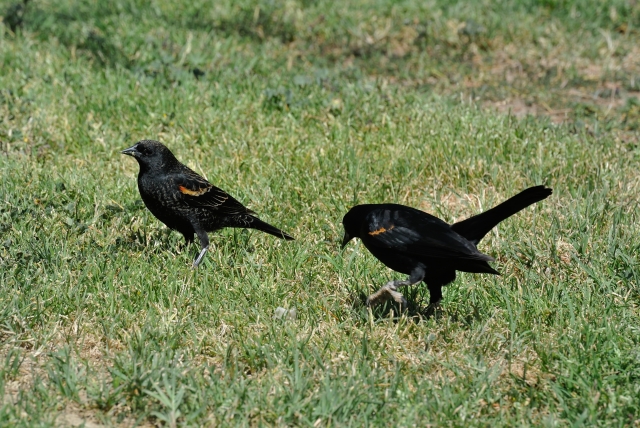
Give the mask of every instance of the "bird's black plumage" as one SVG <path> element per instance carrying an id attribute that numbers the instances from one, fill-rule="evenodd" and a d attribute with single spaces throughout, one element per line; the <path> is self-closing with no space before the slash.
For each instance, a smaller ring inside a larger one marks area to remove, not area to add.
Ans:
<path id="1" fill-rule="evenodd" d="M 430 304 L 437 304 L 442 298 L 441 288 L 454 280 L 456 276 L 456 271 L 500 274 L 488 264 L 493 258 L 480 252 L 476 247 L 479 241 L 494 227 L 500 222 L 532 204 L 542 200 L 552 194 L 552 189 L 540 185 L 525 190 L 488 211 L 451 225 L 425 212 L 406 206 L 395 204 L 371 204 L 354 206 L 342 219 L 345 232 L 343 247 L 353 238 L 360 238 L 367 249 L 384 264 L 395 271 L 409 275 L 409 279 L 404 281 L 391 281 L 368 298 L 368 303 L 372 304 L 390 297 L 406 306 L 405 298 L 397 291 L 397 287 L 409 285 L 424 281 L 430 290 Z"/>
<path id="2" fill-rule="evenodd" d="M 256 229 L 287 240 L 293 240 L 291 236 L 259 219 L 254 212 L 248 209 L 226 192 L 215 186 L 189 168 L 178 161 L 170 150 L 161 143 L 153 140 L 142 140 L 121 153 L 135 157 L 139 164 L 138 187 L 143 201 L 152 214 L 167 226 L 183 234 L 188 244 L 194 240 L 194 234 L 198 236 L 203 249 L 194 263 L 194 268 L 200 263 L 209 245 L 208 233 L 225 227 L 236 227 Z"/>

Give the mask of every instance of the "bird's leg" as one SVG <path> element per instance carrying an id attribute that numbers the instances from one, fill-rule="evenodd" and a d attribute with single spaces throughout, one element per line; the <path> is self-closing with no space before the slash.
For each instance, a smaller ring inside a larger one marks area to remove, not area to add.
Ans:
<path id="1" fill-rule="evenodd" d="M 435 316 L 439 311 L 440 307 L 440 303 L 442 299 L 442 286 L 439 284 L 432 285 L 428 283 L 428 288 L 430 292 L 430 301 L 428 306 L 426 312 L 427 317 Z"/>
<path id="2" fill-rule="evenodd" d="M 203 248 L 202 248 L 199 254 L 195 260 L 194 261 L 192 267 L 193 269 L 197 268 L 208 250 L 208 246 Z"/>
<path id="3" fill-rule="evenodd" d="M 422 281 L 425 275 L 425 269 L 421 267 L 416 267 L 411 273 L 408 279 L 404 280 L 392 280 L 387 283 L 377 291 L 369 296 L 366 301 L 366 306 L 372 306 L 390 299 L 391 298 L 400 305 L 401 310 L 407 307 L 408 303 L 405 297 L 401 293 L 397 291 L 398 287 L 413 285 Z"/>
<path id="4" fill-rule="evenodd" d="M 430 292 L 430 300 L 429 304 L 430 306 L 434 306 L 439 305 L 441 300 L 442 300 L 442 287 L 440 284 L 434 285 L 429 285 L 428 283 L 428 288 Z"/>
<path id="5" fill-rule="evenodd" d="M 195 232 L 199 239 L 201 244 L 201 250 L 199 254 L 192 264 L 192 269 L 196 269 L 201 262 L 205 255 L 208 249 L 209 245 L 209 240 L 208 235 L 204 229 L 198 224 L 200 223 L 195 223 L 194 226 Z"/>

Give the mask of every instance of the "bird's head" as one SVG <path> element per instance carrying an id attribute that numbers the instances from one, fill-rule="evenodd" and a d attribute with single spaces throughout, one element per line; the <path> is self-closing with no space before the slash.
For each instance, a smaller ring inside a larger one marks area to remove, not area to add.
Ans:
<path id="1" fill-rule="evenodd" d="M 341 247 L 343 248 L 354 238 L 360 237 L 360 232 L 366 216 L 369 211 L 369 207 L 366 205 L 356 205 L 347 212 L 343 218 L 342 222 L 345 232 Z"/>
<path id="2" fill-rule="evenodd" d="M 141 140 L 132 146 L 122 151 L 120 153 L 134 157 L 138 162 L 142 171 L 148 169 L 159 168 L 162 166 L 176 161 L 174 156 L 170 150 L 160 142 L 152 140 Z"/>

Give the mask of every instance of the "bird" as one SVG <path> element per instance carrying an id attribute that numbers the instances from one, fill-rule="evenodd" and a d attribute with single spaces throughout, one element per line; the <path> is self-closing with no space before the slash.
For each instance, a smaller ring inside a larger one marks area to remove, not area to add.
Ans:
<path id="1" fill-rule="evenodd" d="M 210 244 L 208 233 L 225 227 L 248 228 L 259 230 L 286 240 L 294 240 L 292 236 L 258 218 L 256 213 L 247 208 L 226 192 L 212 184 L 204 178 L 177 160 L 173 153 L 160 142 L 152 140 L 142 140 L 120 152 L 135 158 L 139 165 L 139 173 L 137 179 L 138 188 L 144 203 L 154 216 L 168 227 L 181 233 L 188 244 L 194 242 L 194 234 L 199 238 L 201 250 L 191 266 L 196 269 L 205 256 Z"/>
<path id="2" fill-rule="evenodd" d="M 439 305 L 442 298 L 442 287 L 455 280 L 457 271 L 476 273 L 500 274 L 489 263 L 495 259 L 479 251 L 476 246 L 486 234 L 502 221 L 531 205 L 547 198 L 552 194 L 552 189 L 541 185 L 528 188 L 491 209 L 462 221 L 450 225 L 444 221 L 426 212 L 407 206 L 389 203 L 381 204 L 363 204 L 352 207 L 343 217 L 344 237 L 342 244 L 343 249 L 353 238 L 359 238 L 372 255 L 392 270 L 410 276 L 405 280 L 391 280 L 366 299 L 366 306 L 372 306 L 393 298 L 400 306 L 401 310 L 406 308 L 408 302 L 398 290 L 399 287 L 409 286 L 425 282 L 430 293 L 429 307 L 434 308 Z"/>

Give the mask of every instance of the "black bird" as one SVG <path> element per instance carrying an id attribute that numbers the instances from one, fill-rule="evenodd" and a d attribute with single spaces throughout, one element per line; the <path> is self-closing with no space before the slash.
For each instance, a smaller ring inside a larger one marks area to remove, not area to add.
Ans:
<path id="1" fill-rule="evenodd" d="M 388 267 L 398 272 L 409 275 L 407 280 L 392 280 L 367 298 L 367 306 L 392 298 L 405 309 L 407 301 L 396 288 L 416 284 L 422 281 L 426 283 L 430 293 L 430 307 L 437 305 L 442 297 L 442 287 L 452 282 L 456 276 L 456 270 L 466 272 L 500 274 L 488 264 L 493 258 L 478 251 L 477 244 L 497 224 L 527 207 L 552 195 L 552 189 L 541 186 L 536 186 L 527 189 L 487 211 L 457 223 L 450 225 L 436 217 L 420 210 L 397 204 L 370 204 L 353 206 L 343 218 L 344 233 L 343 249 L 352 238 L 360 238 L 365 246 L 374 256 Z"/>
<path id="2" fill-rule="evenodd" d="M 176 230 L 184 236 L 187 244 L 193 242 L 195 233 L 199 238 L 202 249 L 193 264 L 194 268 L 198 266 L 209 247 L 209 240 L 207 232 L 213 231 L 226 227 L 235 227 L 256 229 L 286 240 L 294 240 L 291 236 L 259 219 L 254 212 L 247 208 L 227 193 L 212 184 L 176 159 L 172 152 L 160 142 L 151 140 L 142 140 L 120 153 L 132 156 L 138 161 L 140 168 L 137 181 L 142 200 L 153 215 L 171 229 Z"/>

